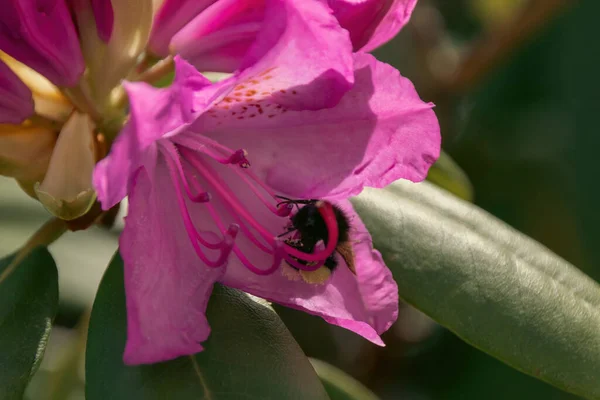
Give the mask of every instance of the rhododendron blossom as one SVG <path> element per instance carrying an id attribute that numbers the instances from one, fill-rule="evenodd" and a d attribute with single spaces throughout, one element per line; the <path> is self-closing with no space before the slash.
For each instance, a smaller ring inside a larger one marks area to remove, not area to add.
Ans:
<path id="1" fill-rule="evenodd" d="M 122 1 L 64 0 L 33 2 L 10 0 L 0 22 L 0 90 L 5 95 L 0 104 L 0 173 L 16 177 L 23 188 L 60 219 L 93 221 L 100 212 L 95 196 L 107 211 L 128 195 L 130 208 L 119 245 L 125 265 L 128 331 L 124 360 L 130 364 L 157 362 L 200 351 L 211 330 L 204 314 L 215 282 L 322 317 L 329 322 L 349 329 L 382 346 L 380 335 L 396 320 L 398 305 L 397 287 L 378 252 L 372 249 L 370 236 L 347 200 L 367 186 L 382 187 L 398 179 L 422 180 L 440 152 L 439 127 L 431 105 L 420 100 L 412 84 L 391 67 L 365 53 L 386 42 L 408 21 L 415 0 L 208 0 Z M 309 244 L 294 224 L 294 217 L 305 204 L 308 199 L 323 232 Z M 158 89 L 146 84 L 165 78 L 175 69 L 175 79 L 169 88 Z M 218 71 L 233 74 L 213 83 L 198 71 Z M 343 216 L 349 228 L 342 229 L 338 217 Z M 348 252 L 342 258 L 340 238 Z"/>
<path id="2" fill-rule="evenodd" d="M 130 119 L 107 157 L 98 164 L 94 174 L 94 184 L 104 208 L 110 208 L 128 194 L 130 209 L 120 242 L 125 268 L 128 321 L 128 336 L 124 359 L 131 364 L 157 362 L 200 351 L 211 330 L 204 314 L 214 283 L 218 282 L 278 303 L 324 317 L 329 322 L 349 329 L 382 346 L 380 336 L 396 320 L 398 304 L 397 287 L 347 198 L 360 192 L 364 186 L 382 187 L 398 179 L 422 180 L 439 153 L 440 140 L 438 124 L 430 105 L 420 100 L 411 83 L 391 67 L 366 54 L 352 55 L 350 39 L 322 2 L 274 1 L 265 10 L 265 18 L 269 18 L 240 63 L 240 70 L 229 78 L 212 84 L 182 58 L 176 58 L 175 82 L 167 89 L 156 89 L 142 83 L 126 84 L 130 102 Z M 328 200 L 318 208 L 332 240 L 319 246 L 311 253 L 303 252 L 287 242 L 290 218 L 296 211 L 279 197 Z M 350 223 L 349 236 L 355 258 L 356 276 L 337 254 L 338 266 L 330 273 L 322 274 L 326 259 L 334 253 L 335 238 L 339 233 L 332 209 L 334 204 L 344 212 Z"/>
<path id="3" fill-rule="evenodd" d="M 264 0 L 164 0 L 157 11 L 149 44 L 150 51 L 161 58 L 170 54 L 180 54 L 199 69 L 206 71 L 232 72 L 240 67 L 240 63 L 260 30 L 263 23 L 271 23 L 270 17 L 265 17 L 265 8 L 269 1 Z M 349 32 L 354 51 L 371 51 L 388 41 L 407 23 L 417 0 L 327 0 L 326 2 L 341 26 Z"/>

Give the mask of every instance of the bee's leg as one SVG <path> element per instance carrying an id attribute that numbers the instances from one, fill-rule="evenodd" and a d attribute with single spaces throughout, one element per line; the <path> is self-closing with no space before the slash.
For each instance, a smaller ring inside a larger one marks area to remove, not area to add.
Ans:
<path id="1" fill-rule="evenodd" d="M 337 267 L 338 263 L 338 262 L 335 256 L 335 252 L 329 256 L 326 260 L 324 264 L 324 266 L 328 268 L 331 272 L 332 271 Z"/>
<path id="2" fill-rule="evenodd" d="M 281 237 L 291 233 L 297 230 L 297 228 L 293 228 L 286 230 L 286 231 L 276 237 Z"/>

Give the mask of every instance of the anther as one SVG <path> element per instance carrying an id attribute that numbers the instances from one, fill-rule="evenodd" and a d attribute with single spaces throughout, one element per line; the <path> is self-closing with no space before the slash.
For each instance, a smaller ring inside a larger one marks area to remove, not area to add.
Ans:
<path id="1" fill-rule="evenodd" d="M 233 239 L 235 239 L 240 229 L 240 227 L 238 224 L 234 223 L 233 223 L 231 224 L 230 224 L 227 230 L 227 235 L 231 237 Z"/>
<path id="2" fill-rule="evenodd" d="M 198 194 L 190 196 L 189 197 L 192 202 L 200 203 L 204 203 L 209 202 L 212 198 L 211 194 L 208 192 L 202 192 Z"/>
<path id="3" fill-rule="evenodd" d="M 250 163 L 248 159 L 247 158 L 248 152 L 244 149 L 240 149 L 236 151 L 227 159 L 226 163 L 235 164 L 236 164 L 243 168 L 247 168 L 250 167 Z"/>

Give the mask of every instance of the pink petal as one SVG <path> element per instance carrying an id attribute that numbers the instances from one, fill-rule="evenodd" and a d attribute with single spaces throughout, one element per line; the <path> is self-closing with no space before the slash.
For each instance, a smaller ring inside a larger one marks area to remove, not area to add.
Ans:
<path id="1" fill-rule="evenodd" d="M 192 125 L 193 129 L 233 149 L 247 149 L 253 172 L 274 189 L 298 198 L 345 198 L 359 193 L 364 186 L 382 187 L 400 178 L 419 182 L 426 177 L 429 167 L 438 158 L 441 138 L 437 119 L 429 104 L 421 101 L 411 82 L 389 65 L 379 62 L 364 52 L 355 56 L 355 84 L 335 108 L 315 111 L 293 111 L 268 98 L 261 102 L 222 102 Z M 287 89 L 286 94 L 293 97 L 294 90 Z"/>
<path id="2" fill-rule="evenodd" d="M 200 13 L 176 34 L 175 34 L 171 43 L 172 52 L 179 54 L 191 62 L 201 71 L 234 72 L 239 67 L 250 46 L 254 43 L 257 34 L 263 25 L 263 21 L 265 17 L 265 0 L 222 0 L 216 2 Z M 264 26 L 270 25 L 266 21 Z"/>
<path id="3" fill-rule="evenodd" d="M 226 271 L 224 276 L 217 278 L 221 283 L 276 302 L 321 316 L 329 322 L 350 329 L 377 344 L 383 345 L 379 335 L 389 328 L 397 317 L 398 303 L 397 287 L 390 272 L 385 266 L 378 252 L 373 250 L 369 234 L 348 201 L 338 203 L 350 220 L 351 227 L 350 238 L 355 253 L 357 276 L 352 274 L 342 259 L 329 280 L 323 284 L 310 284 L 300 279 L 292 279 L 290 272 L 296 272 L 283 261 L 271 275 L 257 275 L 246 267 L 235 250 L 230 256 L 226 266 L 216 267 Z M 201 186 L 195 191 L 207 190 L 211 196 L 210 203 L 194 203 L 186 201 L 190 217 L 197 229 L 220 240 L 224 228 L 233 223 L 246 224 L 238 212 L 232 213 L 226 205 L 233 195 L 273 238 L 283 232 L 288 219 L 274 215 L 249 188 L 247 184 L 236 172 L 239 167 L 219 164 L 201 153 L 207 147 L 200 147 L 196 153 L 202 164 L 202 169 L 185 169 L 188 178 Z M 235 239 L 235 248 L 257 268 L 267 270 L 273 263 L 273 255 L 258 248 L 246 232 L 256 235 L 255 231 L 242 228 Z M 176 210 L 177 199 L 173 194 L 181 191 L 180 183 L 177 188 L 165 179 L 154 179 L 157 196 L 163 196 L 160 200 L 169 210 Z M 149 222 L 157 227 L 172 226 L 163 221 L 173 221 L 183 218 L 174 212 L 162 220 L 143 216 L 129 216 L 126 224 L 134 223 L 147 228 Z M 214 277 L 212 268 L 206 267 L 196 255 L 188 255 L 187 250 L 184 256 L 204 273 L 210 272 L 207 279 L 211 282 Z M 186 133 L 176 137 L 183 147 L 194 148 L 194 134 Z M 185 228 L 180 224 L 176 243 L 190 243 L 190 238 L 185 236 Z M 161 152 L 155 174 L 164 174 L 164 166 Z M 181 279 L 183 288 L 188 275 L 177 272 L 174 279 Z M 232 191 L 226 196 L 215 186 L 215 182 Z M 185 159 L 187 151 L 181 149 L 176 154 L 181 154 Z M 181 260 L 177 265 L 185 265 L 186 261 Z M 176 307 L 173 301 L 168 307 Z M 207 211 L 209 206 L 213 207 L 213 211 Z M 152 197 L 146 194 L 144 200 Z M 136 239 L 142 241 L 146 236 Z"/>
<path id="4" fill-rule="evenodd" d="M 296 0 L 265 0 L 264 21 L 260 24 L 263 0 L 251 0 L 237 1 L 225 0 L 212 5 L 173 38 L 172 47 L 200 70 L 212 70 L 230 71 L 238 67 L 242 72 L 237 77 L 247 101 L 278 93 L 280 103 L 295 109 L 317 109 L 334 106 L 353 83 L 351 47 L 347 32 L 341 28 L 325 4 L 316 1 Z M 296 91 L 296 96 L 284 96 L 278 91 L 294 87 Z M 254 37 L 253 31 L 259 31 L 251 46 L 249 39 Z"/>
<path id="5" fill-rule="evenodd" d="M 159 56 L 164 57 L 169 54 L 169 45 L 174 35 L 196 16 L 210 5 L 217 0 L 165 0 L 156 14 L 154 21 L 149 43 L 149 49 L 155 54 Z"/>
<path id="6" fill-rule="evenodd" d="M 309 284 L 300 279 L 291 280 L 284 269 L 294 270 L 284 265 L 275 273 L 265 276 L 257 276 L 238 263 L 237 258 L 231 257 L 225 276 L 221 280 L 223 284 L 240 289 L 257 296 L 322 317 L 328 322 L 351 330 L 378 345 L 383 345 L 379 335 L 386 331 L 397 318 L 398 310 L 398 289 L 390 271 L 385 265 L 379 253 L 373 249 L 370 235 L 348 201 L 337 202 L 350 220 L 351 228 L 350 236 L 355 254 L 357 276 L 353 275 L 342 260 L 332 274 L 331 278 L 323 284 Z M 253 260 L 260 260 L 265 254 L 254 248 Z M 253 248 L 245 247 L 246 253 L 250 254 Z M 254 211 L 261 210 L 255 206 Z M 278 227 L 273 226 L 276 233 Z"/>
<path id="7" fill-rule="evenodd" d="M 98 163 L 94 172 L 93 183 L 104 210 L 112 207 L 126 196 L 129 178 L 141 164 L 143 157 L 152 157 L 154 153 L 151 147 L 155 141 L 167 134 L 173 134 L 185 128 L 201 113 L 205 111 L 220 94 L 227 82 L 217 85 L 213 85 L 190 65 L 176 57 L 175 80 L 169 88 L 157 89 L 144 83 L 129 83 L 125 85 L 130 98 L 130 119 L 113 145 L 109 155 Z"/>
<path id="8" fill-rule="evenodd" d="M 108 42 L 111 36 L 113 28 L 114 22 L 114 14 L 112 6 L 111 1 L 107 0 L 92 0 L 92 6 L 99 37 L 105 42 Z"/>
<path id="9" fill-rule="evenodd" d="M 208 338 L 210 331 L 205 312 L 213 284 L 224 272 L 224 268 L 209 268 L 199 262 L 188 238 L 179 213 L 173 187 L 164 164 L 159 164 L 151 176 L 145 169 L 141 168 L 129 194 L 130 207 L 124 230 L 120 238 L 120 250 L 125 264 L 125 284 L 127 304 L 128 335 L 124 358 L 126 364 L 153 363 L 199 352 L 204 348 L 200 343 Z"/>
<path id="10" fill-rule="evenodd" d="M 25 1 L 10 0 L 4 2 L 4 6 L 0 15 L 0 49 L 23 63 L 36 70 L 58 86 L 74 86 L 85 69 L 77 35 L 70 13 L 64 0 L 47 0 Z"/>
<path id="11" fill-rule="evenodd" d="M 353 45 L 355 51 L 369 52 L 384 44 L 394 37 L 408 21 L 416 4 L 417 0 L 327 0 L 342 27 L 349 31 Z"/>
<path id="12" fill-rule="evenodd" d="M 34 113 L 34 105 L 32 93 L 29 89 L 9 67 L 2 61 L 0 61 L 0 123 L 4 123 L 19 124 Z"/>

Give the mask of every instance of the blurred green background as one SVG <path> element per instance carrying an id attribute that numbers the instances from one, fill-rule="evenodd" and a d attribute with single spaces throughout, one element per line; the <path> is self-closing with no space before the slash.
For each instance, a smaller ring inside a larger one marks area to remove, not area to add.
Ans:
<path id="1" fill-rule="evenodd" d="M 462 167 L 472 182 L 475 203 L 542 243 L 596 279 L 600 279 L 600 216 L 596 209 L 600 199 L 600 189 L 596 187 L 598 169 L 595 159 L 600 143 L 597 127 L 600 86 L 596 17 L 600 14 L 600 3 L 596 0 L 575 1 L 537 0 L 420 0 L 412 21 L 397 38 L 376 52 L 378 58 L 395 66 L 414 82 L 423 99 L 435 102 L 442 127 L 444 149 Z M 467 345 L 411 307 L 403 305 L 397 324 L 383 337 L 389 347 L 381 349 L 344 330 L 329 326 L 320 319 L 279 307 L 278 311 L 308 356 L 322 359 L 348 372 L 384 399 L 422 400 L 529 399 L 573 399 L 577 398 L 518 372 Z M 28 391 L 29 399 L 83 399 L 83 347 L 76 325 L 91 305 L 100 277 L 115 248 L 122 221 L 120 217 L 112 231 L 95 228 L 75 234 L 70 233 L 50 247 L 60 269 L 61 307 L 43 365 Z M 48 216 L 41 206 L 21 193 L 11 180 L 0 179 L 0 257 L 13 252 Z"/>

